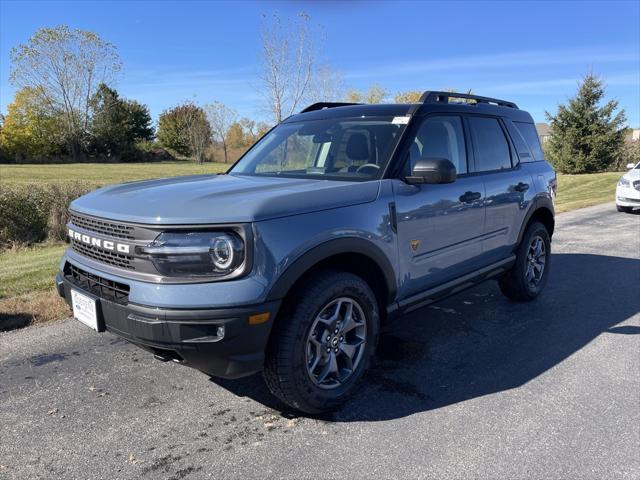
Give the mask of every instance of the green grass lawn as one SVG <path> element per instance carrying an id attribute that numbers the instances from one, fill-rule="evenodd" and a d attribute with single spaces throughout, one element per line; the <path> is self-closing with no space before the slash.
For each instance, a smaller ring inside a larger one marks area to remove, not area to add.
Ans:
<path id="1" fill-rule="evenodd" d="M 70 310 L 64 302 L 58 295 L 54 287 L 54 278 L 65 246 L 61 244 L 43 244 L 32 247 L 6 251 L 0 254 L 0 331 L 24 326 L 35 323 L 57 320 L 70 316 Z"/>
<path id="2" fill-rule="evenodd" d="M 613 201 L 614 201 L 616 185 L 619 179 L 625 172 L 604 172 L 606 173 L 571 175 L 558 174 L 558 190 L 556 202 L 556 212 L 562 212 Z"/>
<path id="3" fill-rule="evenodd" d="M 64 244 L 55 244 L 51 245 L 40 245 L 33 247 L 6 251 L 0 254 L 0 300 L 37 291 L 47 290 L 53 287 L 55 274 L 65 246 Z"/>
<path id="4" fill-rule="evenodd" d="M 85 181 L 92 184 L 100 185 L 152 178 L 201 174 L 207 174 L 220 173 L 226 171 L 230 165 L 221 163 L 209 163 L 201 164 L 185 161 L 178 161 L 174 162 L 105 164 L 100 163 L 53 164 L 41 165 L 0 165 L 0 183 L 36 183 L 75 181 Z"/>

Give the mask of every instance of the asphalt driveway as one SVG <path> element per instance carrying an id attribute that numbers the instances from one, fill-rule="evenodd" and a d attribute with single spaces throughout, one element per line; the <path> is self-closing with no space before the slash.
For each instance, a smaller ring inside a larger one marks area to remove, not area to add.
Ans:
<path id="1" fill-rule="evenodd" d="M 290 478 L 558 478 L 640 478 L 640 215 L 617 213 L 612 203 L 558 215 L 550 279 L 544 294 L 537 301 L 522 305 L 505 300 L 493 281 L 408 316 L 381 340 L 379 360 L 354 399 L 334 414 L 323 418 L 303 418 L 286 411 L 270 397 L 259 375 L 234 382 L 214 382 L 201 373 L 172 363 L 163 363 L 110 334 L 98 334 L 72 320 L 0 334 L 0 478 L 61 478 L 96 479 L 143 478 L 168 479 L 285 477 Z"/>

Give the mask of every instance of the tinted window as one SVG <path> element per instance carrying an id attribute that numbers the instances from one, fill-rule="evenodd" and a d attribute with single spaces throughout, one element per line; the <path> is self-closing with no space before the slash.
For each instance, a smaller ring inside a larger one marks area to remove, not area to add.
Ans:
<path id="1" fill-rule="evenodd" d="M 506 120 L 505 122 L 510 137 L 516 150 L 520 162 L 530 162 L 535 161 L 530 151 L 527 143 L 523 137 L 520 132 L 510 120 Z"/>
<path id="2" fill-rule="evenodd" d="M 544 155 L 536 129 L 534 124 L 530 123 L 514 122 L 515 125 L 521 133 L 526 141 L 532 153 L 535 160 L 538 161 L 544 160 Z"/>
<path id="3" fill-rule="evenodd" d="M 476 162 L 478 171 L 490 171 L 511 168 L 511 159 L 509 145 L 502 129 L 497 119 L 481 117 L 469 117 L 476 156 Z"/>
<path id="4" fill-rule="evenodd" d="M 437 117 L 429 117 L 420 126 L 410 150 L 410 156 L 411 166 L 415 165 L 416 161 L 421 158 L 445 158 L 450 160 L 455 166 L 458 174 L 467 173 L 467 160 L 463 129 L 461 119 L 456 116 L 441 116 Z"/>

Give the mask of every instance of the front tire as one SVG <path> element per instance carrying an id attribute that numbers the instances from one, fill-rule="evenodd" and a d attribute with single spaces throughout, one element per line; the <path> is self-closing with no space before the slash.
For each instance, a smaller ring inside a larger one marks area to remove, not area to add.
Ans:
<path id="1" fill-rule="evenodd" d="M 535 222 L 528 226 L 516 253 L 516 260 L 511 270 L 501 277 L 498 281 L 500 289 L 505 296 L 515 301 L 530 301 L 536 298 L 541 292 L 546 284 L 549 272 L 551 248 L 549 234 L 545 226 L 539 222 Z"/>
<path id="2" fill-rule="evenodd" d="M 263 375 L 267 385 L 273 394 L 289 406 L 309 414 L 316 414 L 333 409 L 348 399 L 369 364 L 377 343 L 379 327 L 379 312 L 377 300 L 369 285 L 359 277 L 347 272 L 322 271 L 309 278 L 290 298 L 291 302 L 285 306 L 281 316 L 274 327 L 268 347 Z"/>

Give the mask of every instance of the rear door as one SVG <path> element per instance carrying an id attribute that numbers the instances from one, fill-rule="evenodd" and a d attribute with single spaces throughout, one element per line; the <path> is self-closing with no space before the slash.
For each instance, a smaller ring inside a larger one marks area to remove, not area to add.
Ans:
<path id="1" fill-rule="evenodd" d="M 484 226 L 484 187 L 481 179 L 468 174 L 470 157 L 462 119 L 456 115 L 438 115 L 426 117 L 415 131 L 410 151 L 406 153 L 404 176 L 411 171 L 411 166 L 420 158 L 447 158 L 456 165 L 458 176 L 454 183 L 434 185 L 410 185 L 399 179 L 392 180 L 396 207 L 400 278 L 399 295 L 404 298 L 472 271 L 482 252 L 481 238 Z"/>
<path id="2" fill-rule="evenodd" d="M 533 181 L 530 175 L 521 167 L 517 154 L 508 134 L 506 127 L 501 118 L 486 116 L 467 116 L 466 120 L 471 134 L 474 154 L 474 169 L 478 178 L 483 181 L 485 192 L 485 220 L 482 244 L 483 256 L 483 263 L 489 264 L 507 257 L 513 249 L 529 204 L 533 196 Z"/>

